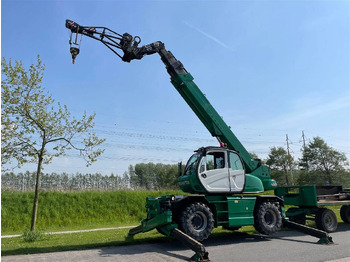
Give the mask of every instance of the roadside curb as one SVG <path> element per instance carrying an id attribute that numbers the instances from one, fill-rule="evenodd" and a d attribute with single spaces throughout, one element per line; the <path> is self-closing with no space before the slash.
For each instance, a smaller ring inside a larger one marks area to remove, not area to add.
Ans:
<path id="1" fill-rule="evenodd" d="M 56 232 L 48 232 L 42 234 L 48 235 L 63 234 L 80 233 L 88 232 L 99 231 L 113 230 L 122 229 L 126 229 L 136 227 L 134 226 L 123 226 L 121 227 L 102 228 L 93 229 L 81 230 L 66 231 Z M 10 238 L 21 237 L 22 235 L 23 234 L 20 234 L 16 235 L 6 235 L 0 237 L 2 238 Z"/>

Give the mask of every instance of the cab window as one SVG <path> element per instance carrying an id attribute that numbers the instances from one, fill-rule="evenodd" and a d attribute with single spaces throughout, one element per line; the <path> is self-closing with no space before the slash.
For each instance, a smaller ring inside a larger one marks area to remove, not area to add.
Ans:
<path id="1" fill-rule="evenodd" d="M 236 153 L 230 152 L 229 155 L 230 168 L 233 170 L 242 170 L 244 169 L 241 161 L 239 157 Z"/>
<path id="2" fill-rule="evenodd" d="M 206 168 L 207 171 L 210 170 L 225 168 L 225 153 L 223 152 L 210 152 L 208 153 L 207 153 L 205 158 Z"/>
<path id="3" fill-rule="evenodd" d="M 184 175 L 189 175 L 195 172 L 196 172 L 197 166 L 198 166 L 198 162 L 200 158 L 200 154 L 196 153 L 198 154 L 194 154 L 189 160 L 186 166 L 185 170 Z"/>

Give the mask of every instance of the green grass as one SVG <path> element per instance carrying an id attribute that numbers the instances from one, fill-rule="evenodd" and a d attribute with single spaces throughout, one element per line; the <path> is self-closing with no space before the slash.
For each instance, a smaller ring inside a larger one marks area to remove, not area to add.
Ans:
<path id="1" fill-rule="evenodd" d="M 74 192 L 60 192 L 50 191 L 40 193 L 39 198 L 38 214 L 36 228 L 42 231 L 48 232 L 94 228 L 103 227 L 113 227 L 125 225 L 134 225 L 139 223 L 146 216 L 145 207 L 145 200 L 147 196 L 157 196 L 169 194 L 181 194 L 181 191 L 118 191 L 100 192 L 96 191 Z M 13 234 L 20 234 L 29 229 L 30 226 L 34 192 L 18 192 L 2 191 L 1 198 L 1 231 L 2 235 Z"/>
<path id="2" fill-rule="evenodd" d="M 1 256 L 8 255 L 41 253 L 62 251 L 75 250 L 80 250 L 104 246 L 127 245 L 127 244 L 144 242 L 151 240 L 156 240 L 163 237 L 155 231 L 137 235 L 134 240 L 126 238 L 128 231 L 127 229 L 122 229 L 118 230 L 114 230 L 91 232 L 68 234 L 60 234 L 48 236 L 45 236 L 43 240 L 32 242 L 25 242 L 21 237 L 6 239 L 2 239 L 1 244 Z"/>
<path id="3" fill-rule="evenodd" d="M 4 256 L 10 255 L 29 254 L 77 250 L 109 246 L 116 246 L 145 243 L 156 243 L 170 241 L 174 241 L 170 237 L 166 237 L 160 234 L 155 230 L 145 233 L 138 234 L 131 238 L 127 237 L 129 229 L 121 229 L 117 230 L 113 230 L 92 232 L 65 234 L 45 236 L 42 240 L 34 242 L 26 242 L 20 237 L 6 239 L 2 239 L 1 244 L 1 255 Z M 225 236 L 235 234 L 230 231 L 219 228 L 213 230 L 211 237 Z M 255 233 L 253 226 L 248 226 L 240 229 L 239 232 L 250 233 Z"/>

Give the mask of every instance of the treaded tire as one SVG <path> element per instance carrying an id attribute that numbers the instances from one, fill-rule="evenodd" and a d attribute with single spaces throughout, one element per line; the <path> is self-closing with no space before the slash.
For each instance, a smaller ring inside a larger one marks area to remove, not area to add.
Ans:
<path id="1" fill-rule="evenodd" d="M 179 228 L 186 234 L 198 241 L 201 241 L 207 239 L 211 233 L 211 232 L 214 227 L 214 219 L 213 214 L 208 206 L 204 204 L 199 202 L 195 202 L 186 207 L 184 211 L 182 211 L 181 216 Z"/>
<path id="2" fill-rule="evenodd" d="M 340 210 L 340 215 L 342 220 L 346 223 L 350 223 L 350 206 L 348 205 L 343 205 Z"/>
<path id="3" fill-rule="evenodd" d="M 336 231 L 337 227 L 337 219 L 335 214 L 332 210 L 324 208 L 320 208 L 316 213 L 315 220 L 316 227 L 319 229 L 329 233 Z"/>
<path id="4" fill-rule="evenodd" d="M 262 234 L 269 235 L 277 232 L 281 229 L 282 223 L 282 217 L 280 212 L 277 206 L 274 204 L 270 202 L 264 202 L 260 204 L 259 205 L 255 211 L 255 221 L 254 226 L 257 231 Z"/>

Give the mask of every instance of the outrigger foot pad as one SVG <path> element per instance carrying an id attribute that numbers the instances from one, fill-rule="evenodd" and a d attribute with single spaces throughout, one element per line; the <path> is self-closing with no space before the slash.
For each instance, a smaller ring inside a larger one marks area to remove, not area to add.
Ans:
<path id="1" fill-rule="evenodd" d="M 320 238 L 318 242 L 316 243 L 321 244 L 326 244 L 324 245 L 334 244 L 333 240 L 332 242 L 332 237 L 328 236 L 330 237 L 326 237 Z"/>

